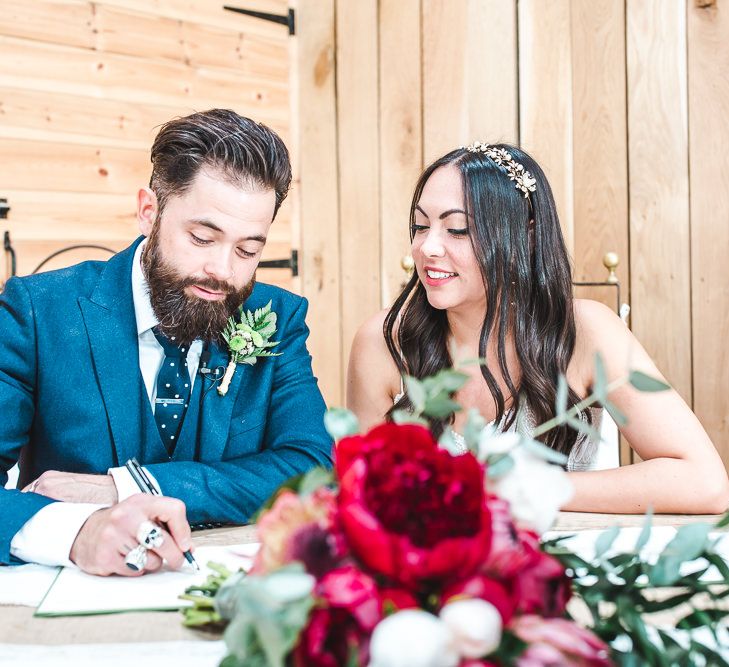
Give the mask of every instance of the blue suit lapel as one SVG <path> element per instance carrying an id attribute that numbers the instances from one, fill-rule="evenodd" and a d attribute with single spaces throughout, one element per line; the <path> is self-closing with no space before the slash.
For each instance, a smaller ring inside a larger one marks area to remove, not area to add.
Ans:
<path id="1" fill-rule="evenodd" d="M 244 378 L 249 376 L 248 367 L 243 364 L 238 364 L 225 397 L 217 393 L 217 386 L 210 389 L 206 380 L 205 387 L 207 391 L 202 404 L 200 443 L 200 455 L 202 461 L 220 461 L 227 441 L 230 428 L 233 409 Z M 209 367 L 213 369 L 219 368 L 224 372 L 229 360 L 227 352 L 216 345 L 211 343 Z"/>
<path id="2" fill-rule="evenodd" d="M 109 260 L 91 297 L 78 299 L 91 348 L 94 369 L 107 413 L 118 464 L 122 465 L 130 458 L 138 455 L 143 441 L 143 425 L 142 400 L 147 400 L 140 390 L 141 375 L 138 361 L 139 353 L 136 323 L 131 286 L 131 271 L 134 254 L 141 237 L 129 248 Z"/>

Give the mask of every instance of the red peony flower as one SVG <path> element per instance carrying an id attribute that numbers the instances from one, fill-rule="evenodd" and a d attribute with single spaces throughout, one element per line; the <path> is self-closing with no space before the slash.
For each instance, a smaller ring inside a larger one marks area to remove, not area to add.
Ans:
<path id="1" fill-rule="evenodd" d="M 476 574 L 469 578 L 459 581 L 445 589 L 442 596 L 442 605 L 459 598 L 479 598 L 492 604 L 500 613 L 504 625 L 508 624 L 512 617 L 517 603 L 504 584 L 481 574 Z"/>
<path id="2" fill-rule="evenodd" d="M 294 664 L 298 667 L 338 667 L 349 663 L 349 657 L 354 649 L 359 657 L 359 664 L 366 665 L 369 659 L 369 638 L 374 628 L 382 618 L 382 602 L 374 580 L 351 564 L 329 572 L 318 582 L 314 591 L 318 606 L 312 612 L 307 625 L 302 632 L 294 652 Z"/>
<path id="3" fill-rule="evenodd" d="M 489 550 L 491 534 L 491 518 L 484 490 L 484 470 L 472 454 L 454 456 L 439 448 L 428 430 L 420 426 L 384 424 L 364 435 L 345 438 L 337 445 L 336 466 L 341 485 L 338 500 L 339 518 L 351 551 L 366 566 L 408 587 L 414 587 L 426 580 L 441 582 L 457 574 L 458 578 L 468 577 L 482 564 Z"/>
<path id="4" fill-rule="evenodd" d="M 564 568 L 558 560 L 540 550 L 539 545 L 539 538 L 536 534 L 529 531 L 520 531 L 520 538 L 523 548 L 529 559 L 527 565 L 516 574 L 514 581 L 514 592 L 518 611 L 523 614 L 538 614 L 549 617 L 562 615 L 571 596 L 571 583 L 565 572 Z"/>

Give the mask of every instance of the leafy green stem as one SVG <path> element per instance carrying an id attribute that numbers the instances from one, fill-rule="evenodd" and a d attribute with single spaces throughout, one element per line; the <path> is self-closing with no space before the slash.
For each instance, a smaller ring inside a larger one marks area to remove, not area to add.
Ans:
<path id="1" fill-rule="evenodd" d="M 581 412 L 586 408 L 591 406 L 599 401 L 599 396 L 597 392 L 593 392 L 584 399 L 576 404 L 571 408 L 535 428 L 532 433 L 532 438 L 536 438 L 551 430 L 568 422 L 570 417 L 578 417 Z M 630 381 L 628 377 L 622 377 L 608 384 L 606 393 L 609 393 Z"/>

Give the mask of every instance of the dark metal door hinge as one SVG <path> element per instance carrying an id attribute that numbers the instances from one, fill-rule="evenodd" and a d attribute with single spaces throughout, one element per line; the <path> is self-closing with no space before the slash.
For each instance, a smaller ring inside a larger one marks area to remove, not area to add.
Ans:
<path id="1" fill-rule="evenodd" d="M 299 273 L 298 270 L 298 250 L 292 249 L 290 258 L 286 259 L 277 259 L 260 261 L 258 266 L 261 268 L 290 268 L 293 277 L 297 277 Z"/>
<path id="2" fill-rule="evenodd" d="M 226 10 L 238 13 L 268 21 L 284 25 L 288 27 L 289 35 L 295 35 L 295 10 L 289 7 L 287 15 L 281 15 L 229 6 L 226 5 L 222 7 Z"/>

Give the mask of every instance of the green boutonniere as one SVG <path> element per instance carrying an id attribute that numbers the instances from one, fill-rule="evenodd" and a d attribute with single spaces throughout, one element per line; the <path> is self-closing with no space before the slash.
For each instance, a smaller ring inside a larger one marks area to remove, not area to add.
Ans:
<path id="1" fill-rule="evenodd" d="M 276 331 L 277 314 L 271 310 L 271 300 L 267 305 L 253 312 L 249 310 L 244 312 L 241 305 L 240 310 L 240 320 L 236 321 L 235 317 L 230 317 L 222 334 L 230 352 L 230 361 L 217 392 L 222 396 L 227 393 L 236 365 L 240 363 L 252 365 L 256 363 L 258 357 L 265 357 L 280 356 L 281 353 L 270 352 L 269 348 L 275 347 L 281 342 L 269 340 Z"/>

